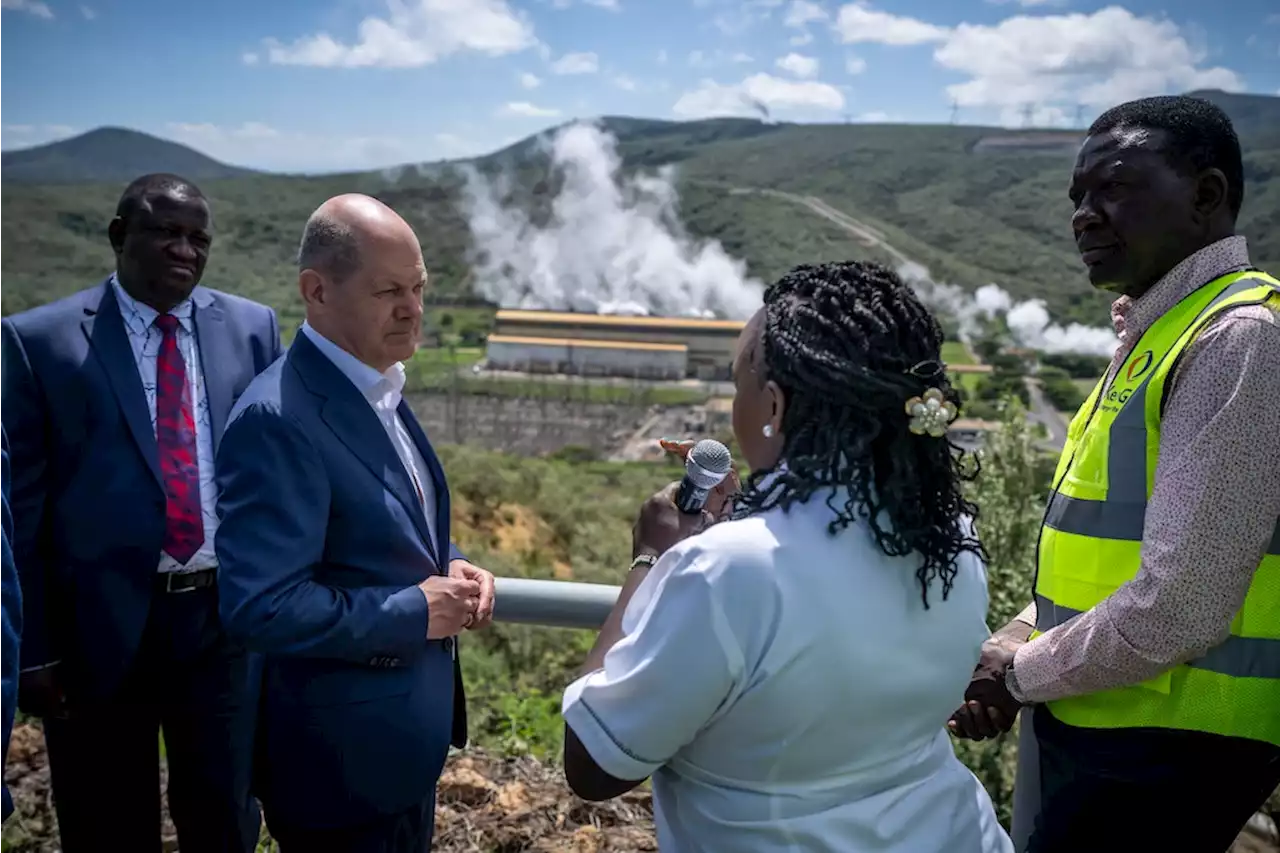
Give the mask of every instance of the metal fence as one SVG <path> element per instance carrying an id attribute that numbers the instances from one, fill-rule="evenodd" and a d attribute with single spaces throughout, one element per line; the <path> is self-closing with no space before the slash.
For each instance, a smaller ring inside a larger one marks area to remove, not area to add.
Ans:
<path id="1" fill-rule="evenodd" d="M 577 582 L 515 578 L 496 578 L 495 621 L 564 628 L 599 629 L 612 609 L 621 590 L 619 586 Z"/>

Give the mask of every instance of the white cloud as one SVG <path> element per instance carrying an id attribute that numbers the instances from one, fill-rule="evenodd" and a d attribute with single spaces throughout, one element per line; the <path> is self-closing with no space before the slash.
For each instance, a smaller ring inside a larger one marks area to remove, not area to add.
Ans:
<path id="1" fill-rule="evenodd" d="M 44 144 L 66 138 L 75 134 L 77 130 L 72 126 L 60 124 L 6 124 L 0 129 L 3 139 L 2 144 L 5 149 L 14 148 L 24 148 Z"/>
<path id="2" fill-rule="evenodd" d="M 858 75 L 864 72 L 867 66 L 866 60 L 856 55 L 847 55 L 845 61 L 845 69 L 848 74 L 853 75 Z"/>
<path id="3" fill-rule="evenodd" d="M 996 5 L 1003 5 L 1009 3 L 1015 3 L 1020 6 L 1026 8 L 1054 6 L 1061 6 L 1066 5 L 1067 0 L 987 0 L 987 2 Z"/>
<path id="4" fill-rule="evenodd" d="M 308 172 L 379 168 L 410 162 L 426 162 L 460 155 L 450 144 L 455 141 L 447 134 L 413 141 L 391 135 L 367 135 L 337 136 L 280 130 L 262 122 L 248 122 L 235 126 L 221 126 L 213 124 L 173 122 L 164 127 L 163 135 L 226 163 L 285 172 Z"/>
<path id="5" fill-rule="evenodd" d="M 960 24 L 935 51 L 935 60 L 945 68 L 967 75 L 970 79 L 946 88 L 958 105 L 998 107 L 1008 111 L 1029 103 L 1040 109 L 1067 104 L 1105 106 L 1148 95 L 1200 88 L 1243 89 L 1241 77 L 1226 67 L 1203 67 L 1206 53 L 1192 46 L 1176 24 L 1164 19 L 1138 17 L 1124 8 L 1108 7 L 1091 14 L 1080 13 L 1037 17 L 1018 15 L 992 25 Z"/>
<path id="6" fill-rule="evenodd" d="M 260 59 L 259 55 L 254 52 L 244 52 L 241 57 L 243 64 L 248 65 L 256 65 L 259 63 Z"/>
<path id="7" fill-rule="evenodd" d="M 668 61 L 668 54 L 665 49 L 661 49 L 656 53 L 655 61 L 660 65 L 665 65 Z"/>
<path id="8" fill-rule="evenodd" d="M 845 103 L 843 94 L 834 86 L 814 80 L 792 80 L 776 77 L 766 73 L 756 73 L 736 84 L 722 85 L 713 80 L 703 80 L 697 88 L 683 94 L 673 106 L 673 113 L 680 118 L 697 118 L 715 116 L 759 116 L 763 110 L 771 114 L 778 111 L 832 112 L 842 109 Z"/>
<path id="9" fill-rule="evenodd" d="M 541 79 L 534 74 L 529 72 L 524 72 L 519 75 L 518 79 L 521 86 L 526 89 L 533 89 L 538 88 L 541 84 Z"/>
<path id="10" fill-rule="evenodd" d="M 625 91 L 636 91 L 639 85 L 632 79 L 624 75 L 617 75 L 612 81 L 616 87 Z"/>
<path id="11" fill-rule="evenodd" d="M 81 5 L 78 7 L 82 16 L 87 20 L 95 20 L 97 17 L 97 12 L 92 8 L 86 5 Z"/>
<path id="12" fill-rule="evenodd" d="M 807 45 L 813 42 L 814 38 L 812 34 L 807 32 L 803 32 L 789 38 L 788 42 L 790 46 L 798 47 Z"/>
<path id="13" fill-rule="evenodd" d="M 599 63 L 597 54 L 593 52 L 579 52 L 566 54 L 551 64 L 550 69 L 556 75 L 570 75 L 593 74 L 598 71 Z"/>
<path id="14" fill-rule="evenodd" d="M 389 11 L 386 17 L 367 16 L 359 25 L 357 39 L 346 44 L 323 32 L 304 37 L 288 45 L 271 38 L 266 41 L 267 57 L 276 64 L 334 67 L 418 67 L 434 63 L 456 53 L 471 51 L 493 56 L 507 55 L 534 46 L 536 42 L 533 29 L 526 17 L 512 9 L 505 0 L 388 0 Z"/>
<path id="15" fill-rule="evenodd" d="M 819 63 L 818 59 L 792 52 L 776 60 L 776 67 L 799 78 L 811 78 L 817 75 L 819 68 Z"/>
<path id="16" fill-rule="evenodd" d="M 934 62 L 968 79 L 947 87 L 947 93 L 959 106 L 996 108 L 1004 124 L 1026 124 L 1025 105 L 1031 105 L 1030 123 L 1045 126 L 1063 124 L 1076 105 L 1105 106 L 1144 96 L 1200 88 L 1243 89 L 1243 82 L 1236 72 L 1221 66 L 1205 67 L 1206 53 L 1194 45 L 1176 24 L 1166 19 L 1140 16 L 1115 5 L 1088 14 L 1014 15 L 992 25 L 962 23 L 953 29 L 878 10 L 862 3 L 851 3 L 840 8 L 833 27 L 843 43 L 877 43 L 896 46 L 934 44 Z"/>
<path id="17" fill-rule="evenodd" d="M 859 123 L 868 123 L 872 124 L 887 123 L 898 123 L 903 121 L 903 117 L 898 114 L 889 113 L 884 111 L 869 111 L 860 114 L 854 118 Z"/>
<path id="18" fill-rule="evenodd" d="M 560 110 L 553 108 L 543 108 L 529 102 L 509 102 L 501 108 L 500 113 L 505 116 L 524 117 L 537 117 L 542 118 L 560 116 Z"/>
<path id="19" fill-rule="evenodd" d="M 784 24 L 789 27 L 803 27 L 808 23 L 828 20 L 828 13 L 820 6 L 808 0 L 794 0 L 788 9 L 784 19 Z"/>
<path id="20" fill-rule="evenodd" d="M 51 20 L 55 17 L 53 11 L 46 3 L 35 0 L 0 0 L 0 8 L 6 11 L 21 11 L 40 18 Z"/>
<path id="21" fill-rule="evenodd" d="M 949 33 L 948 29 L 905 16 L 898 16 L 859 4 L 849 4 L 840 8 L 834 26 L 841 41 L 845 43 L 876 43 L 899 46 L 920 44 L 944 40 Z"/>

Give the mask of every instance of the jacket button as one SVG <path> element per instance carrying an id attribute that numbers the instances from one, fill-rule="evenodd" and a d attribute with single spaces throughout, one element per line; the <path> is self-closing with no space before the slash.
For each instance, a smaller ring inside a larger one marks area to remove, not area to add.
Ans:
<path id="1" fill-rule="evenodd" d="M 450 637 L 445 637 L 442 642 L 442 647 L 446 653 L 451 653 L 453 645 L 453 639 Z"/>

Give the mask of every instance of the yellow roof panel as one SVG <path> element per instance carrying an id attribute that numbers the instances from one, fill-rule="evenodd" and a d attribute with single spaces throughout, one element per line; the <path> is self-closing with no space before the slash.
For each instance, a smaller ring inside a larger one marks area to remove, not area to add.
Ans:
<path id="1" fill-rule="evenodd" d="M 549 338 L 491 334 L 487 339 L 489 343 L 503 343 L 542 346 L 573 347 L 630 350 L 677 352 L 687 352 L 687 346 L 680 344 L 669 344 L 623 341 L 608 341 L 584 339 Z"/>
<path id="2" fill-rule="evenodd" d="M 691 318 L 670 317 L 603 315 L 586 313 L 507 309 L 496 311 L 497 322 L 526 323 L 569 324 L 588 326 L 624 326 L 640 328 L 698 330 L 739 332 L 745 327 L 745 321 L 735 320 L 707 320 Z"/>

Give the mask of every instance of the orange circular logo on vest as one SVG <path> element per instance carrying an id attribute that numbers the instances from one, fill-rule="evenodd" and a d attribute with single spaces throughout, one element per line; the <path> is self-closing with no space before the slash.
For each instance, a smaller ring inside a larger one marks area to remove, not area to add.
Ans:
<path id="1" fill-rule="evenodd" d="M 1143 375 L 1151 366 L 1153 359 L 1153 354 L 1150 349 L 1132 358 L 1127 365 L 1125 376 L 1127 381 L 1131 381 Z"/>

